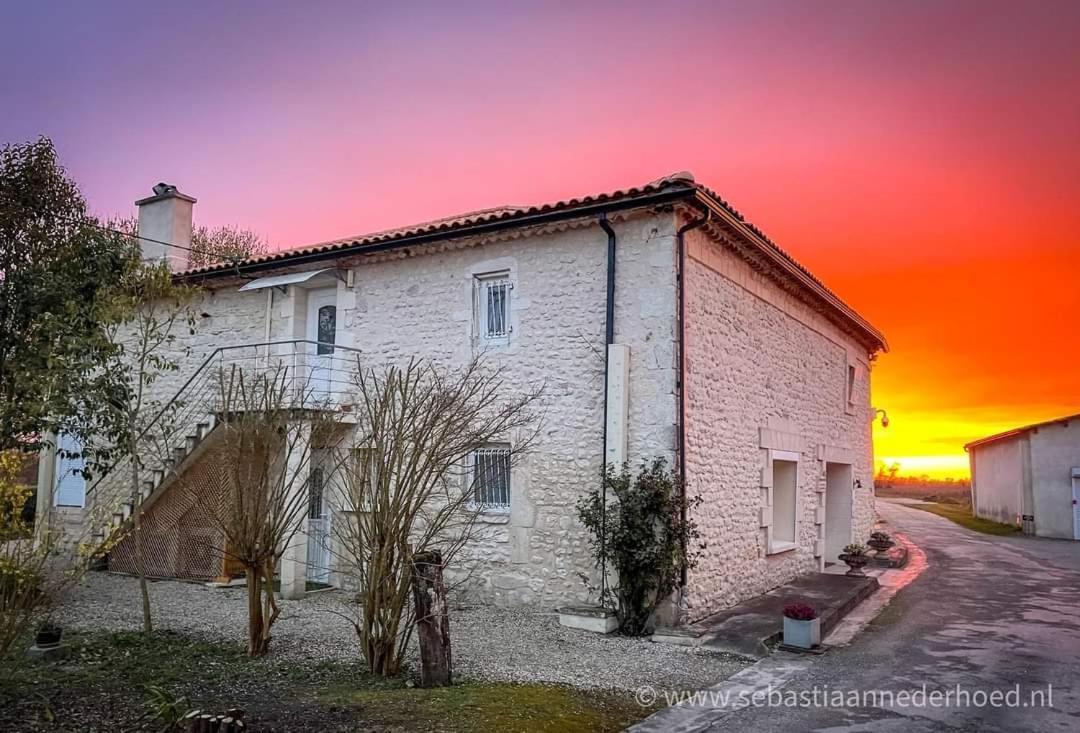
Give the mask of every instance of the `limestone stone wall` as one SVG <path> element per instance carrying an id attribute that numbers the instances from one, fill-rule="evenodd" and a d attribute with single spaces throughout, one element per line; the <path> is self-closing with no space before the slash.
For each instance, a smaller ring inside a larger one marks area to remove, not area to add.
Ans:
<path id="1" fill-rule="evenodd" d="M 505 367 L 508 390 L 543 382 L 545 422 L 535 446 L 512 471 L 510 513 L 486 517 L 462 564 L 471 568 L 469 590 L 475 599 L 504 604 L 535 604 L 545 607 L 585 600 L 589 593 L 579 574 L 596 577 L 586 533 L 576 517 L 575 502 L 598 482 L 602 456 L 607 236 L 593 218 L 542 230 L 515 230 L 481 240 L 463 240 L 438 246 L 435 250 L 331 262 L 327 265 L 352 270 L 352 286 L 327 275 L 283 292 L 271 289 L 270 340 L 307 339 L 307 300 L 316 290 L 336 294 L 339 344 L 360 350 L 363 363 L 372 366 L 418 357 L 461 366 L 481 351 L 491 363 Z M 674 217 L 668 213 L 635 212 L 611 218 L 618 237 L 615 340 L 630 345 L 628 456 L 633 463 L 659 456 L 674 460 L 676 411 Z M 171 398 L 213 350 L 222 346 L 253 344 L 266 341 L 267 290 L 239 293 L 240 282 L 216 283 L 195 301 L 195 335 L 181 329 L 167 353 L 179 366 L 153 383 L 149 398 L 163 403 Z M 477 337 L 473 288 L 476 275 L 506 270 L 513 283 L 511 298 L 512 331 L 506 339 L 490 342 Z"/>
<path id="2" fill-rule="evenodd" d="M 687 276 L 687 476 L 689 493 L 705 500 L 695 515 L 706 549 L 689 581 L 693 616 L 697 619 L 821 567 L 826 461 L 852 463 L 855 486 L 852 505 L 852 536 L 865 541 L 872 525 L 873 514 L 869 360 L 867 350 L 819 314 L 699 229 L 687 234 L 688 265 Z M 784 552 L 768 553 L 770 449 L 798 453 L 796 548 Z M 849 364 L 855 367 L 854 398 L 849 403 L 847 386 Z"/>
<path id="3" fill-rule="evenodd" d="M 371 365 L 417 357 L 434 359 L 446 364 L 463 364 L 481 351 L 489 362 L 505 367 L 509 390 L 544 383 L 544 425 L 534 447 L 511 472 L 511 513 L 487 515 L 465 557 L 472 571 L 469 586 L 474 598 L 502 604 L 535 604 L 545 607 L 587 599 L 587 590 L 578 573 L 595 576 L 586 532 L 576 518 L 575 503 L 599 479 L 602 445 L 607 236 L 591 219 L 552 231 L 522 233 L 422 256 L 356 264 L 354 288 L 338 285 L 338 303 L 345 335 Z M 674 274 L 673 216 L 641 215 L 612 222 L 618 236 L 615 341 L 631 345 L 628 456 L 635 462 L 661 454 L 671 460 L 675 451 Z M 513 284 L 511 295 L 511 332 L 507 339 L 488 342 L 477 338 L 472 291 L 476 274 L 507 271 Z"/>

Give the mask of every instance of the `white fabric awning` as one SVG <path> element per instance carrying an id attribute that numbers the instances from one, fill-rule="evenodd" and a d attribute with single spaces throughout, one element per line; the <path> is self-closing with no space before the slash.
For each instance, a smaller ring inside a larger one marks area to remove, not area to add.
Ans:
<path id="1" fill-rule="evenodd" d="M 283 288 L 289 285 L 304 283 L 320 275 L 328 273 L 336 272 L 336 268 L 324 268 L 324 269 L 280 275 L 255 279 L 247 283 L 239 289 L 239 292 L 258 290 L 273 287 L 279 287 Z"/>

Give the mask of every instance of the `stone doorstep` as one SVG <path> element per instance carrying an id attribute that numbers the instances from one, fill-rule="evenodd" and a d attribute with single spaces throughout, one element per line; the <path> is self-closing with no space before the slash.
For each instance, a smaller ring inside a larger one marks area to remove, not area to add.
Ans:
<path id="1" fill-rule="evenodd" d="M 819 611 L 822 639 L 848 613 L 879 587 L 876 577 L 850 577 L 839 575 L 813 573 L 799 577 L 789 583 L 691 625 L 674 633 L 667 629 L 660 629 L 652 636 L 653 641 L 703 647 L 756 659 L 770 655 L 770 648 L 782 639 L 782 610 L 785 605 L 796 602 L 808 603 Z"/>
<path id="2" fill-rule="evenodd" d="M 565 627 L 579 629 L 604 634 L 610 633 L 618 628 L 618 620 L 613 610 L 598 606 L 575 606 L 558 608 L 559 624 Z"/>

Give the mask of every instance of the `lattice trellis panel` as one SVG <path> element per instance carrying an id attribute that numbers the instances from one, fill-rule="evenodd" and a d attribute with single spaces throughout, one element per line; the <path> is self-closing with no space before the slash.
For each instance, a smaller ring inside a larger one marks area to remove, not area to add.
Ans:
<path id="1" fill-rule="evenodd" d="M 159 490 L 164 493 L 145 510 L 142 520 L 143 549 L 146 575 L 152 577 L 208 580 L 222 576 L 225 570 L 232 571 L 231 563 L 224 563 L 223 534 L 215 522 L 212 507 L 224 499 L 226 479 L 221 469 L 223 446 L 215 446 L 203 453 L 174 480 Z M 109 569 L 119 572 L 137 573 L 136 537 L 130 526 L 128 533 L 112 550 L 109 557 Z"/>

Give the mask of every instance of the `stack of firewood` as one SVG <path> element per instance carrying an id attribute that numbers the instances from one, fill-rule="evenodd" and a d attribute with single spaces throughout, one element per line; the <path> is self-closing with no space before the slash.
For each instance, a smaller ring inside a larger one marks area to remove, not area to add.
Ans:
<path id="1" fill-rule="evenodd" d="M 243 719 L 244 711 L 240 709 L 230 709 L 223 715 L 216 715 L 198 710 L 191 711 L 184 716 L 186 733 L 236 733 L 247 730 Z"/>

